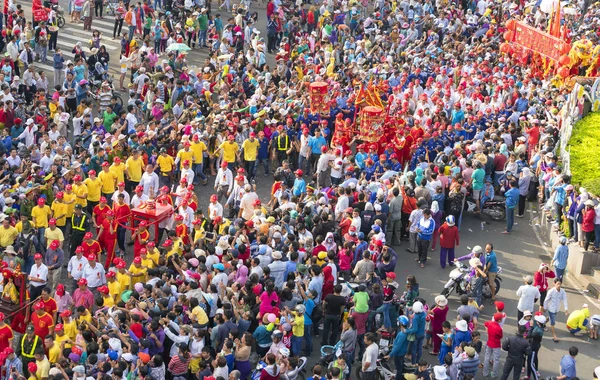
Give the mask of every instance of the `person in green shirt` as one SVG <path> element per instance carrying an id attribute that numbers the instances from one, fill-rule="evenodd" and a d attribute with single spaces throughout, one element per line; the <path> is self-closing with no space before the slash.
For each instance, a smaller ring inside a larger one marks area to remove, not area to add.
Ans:
<path id="1" fill-rule="evenodd" d="M 208 17 L 206 8 L 202 8 L 200 14 L 197 19 L 198 21 L 199 28 L 198 45 L 201 47 L 208 47 L 207 44 Z"/>
<path id="2" fill-rule="evenodd" d="M 368 304 L 369 300 L 369 296 L 366 290 L 366 285 L 362 284 L 358 286 L 358 290 L 354 293 L 353 300 L 355 306 L 354 308 L 357 313 L 365 313 L 369 311 L 369 306 Z"/>
<path id="3" fill-rule="evenodd" d="M 106 109 L 103 114 L 103 125 L 107 132 L 111 133 L 112 131 L 112 126 L 117 118 L 118 117 L 114 111 L 113 110 L 111 105 L 108 105 Z"/>
<path id="4" fill-rule="evenodd" d="M 143 36 L 144 38 L 150 34 L 153 22 L 153 20 L 150 14 L 146 14 L 144 21 L 143 28 Z"/>
<path id="5" fill-rule="evenodd" d="M 476 168 L 471 175 L 473 192 L 473 197 L 476 203 L 478 211 L 480 209 L 480 199 L 481 191 L 484 187 L 485 173 L 484 169 L 482 168 L 483 164 L 479 161 L 474 161 L 474 162 Z"/>

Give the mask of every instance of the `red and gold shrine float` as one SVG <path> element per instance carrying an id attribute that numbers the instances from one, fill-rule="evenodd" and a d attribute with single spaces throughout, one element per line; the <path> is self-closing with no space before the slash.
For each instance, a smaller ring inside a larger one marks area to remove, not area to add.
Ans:
<path id="1" fill-rule="evenodd" d="M 329 103 L 328 84 L 325 82 L 315 82 L 310 84 L 310 107 L 312 112 L 317 112 L 324 116 L 329 116 Z"/>
<path id="2" fill-rule="evenodd" d="M 361 109 L 360 116 L 360 139 L 364 141 L 375 142 L 384 138 L 384 132 L 385 116 L 383 108 L 372 106 L 366 106 Z"/>

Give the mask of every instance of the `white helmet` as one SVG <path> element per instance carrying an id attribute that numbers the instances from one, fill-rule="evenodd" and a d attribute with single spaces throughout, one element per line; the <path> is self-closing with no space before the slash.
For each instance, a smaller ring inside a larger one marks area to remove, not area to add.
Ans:
<path id="1" fill-rule="evenodd" d="M 279 349 L 279 353 L 284 357 L 289 357 L 290 355 L 290 351 L 289 349 L 284 347 Z"/>
<path id="2" fill-rule="evenodd" d="M 420 302 L 418 301 L 414 303 L 412 307 L 414 312 L 416 313 L 420 313 L 423 312 L 423 304 Z"/>
<path id="3" fill-rule="evenodd" d="M 306 310 L 305 306 L 301 304 L 297 304 L 295 308 L 296 312 L 300 314 L 304 314 Z"/>

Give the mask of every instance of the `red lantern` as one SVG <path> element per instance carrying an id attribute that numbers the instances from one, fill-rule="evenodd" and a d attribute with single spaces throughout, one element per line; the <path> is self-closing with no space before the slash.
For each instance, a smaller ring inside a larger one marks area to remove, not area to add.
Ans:
<path id="1" fill-rule="evenodd" d="M 506 28 L 509 30 L 514 30 L 516 26 L 516 21 L 513 19 L 511 19 L 506 22 Z"/>
<path id="2" fill-rule="evenodd" d="M 559 57 L 558 61 L 561 66 L 568 66 L 571 62 L 571 61 L 570 57 L 566 55 L 563 55 Z"/>
<path id="3" fill-rule="evenodd" d="M 511 54 L 513 50 L 510 44 L 505 42 L 500 45 L 500 50 L 502 53 Z"/>
<path id="4" fill-rule="evenodd" d="M 562 66 L 564 67 L 559 68 L 557 72 L 558 76 L 562 78 L 566 78 L 569 76 L 570 72 L 570 70 L 566 67 Z"/>
<path id="5" fill-rule="evenodd" d="M 559 47 L 559 50 L 561 54 L 565 55 L 569 53 L 571 49 L 571 45 L 569 43 L 563 42 L 565 43 L 561 43 Z"/>
<path id="6" fill-rule="evenodd" d="M 503 36 L 504 36 L 505 40 L 510 41 L 512 41 L 514 37 L 514 32 L 509 30 L 505 32 Z"/>

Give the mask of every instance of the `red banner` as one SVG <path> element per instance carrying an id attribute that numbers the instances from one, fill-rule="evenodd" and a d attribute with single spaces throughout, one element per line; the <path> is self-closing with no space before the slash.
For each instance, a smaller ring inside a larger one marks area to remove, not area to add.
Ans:
<path id="1" fill-rule="evenodd" d="M 514 22 L 513 38 L 510 43 L 538 53 L 543 56 L 557 61 L 561 55 L 561 46 L 564 42 L 559 38 L 554 36 L 519 21 Z"/>

